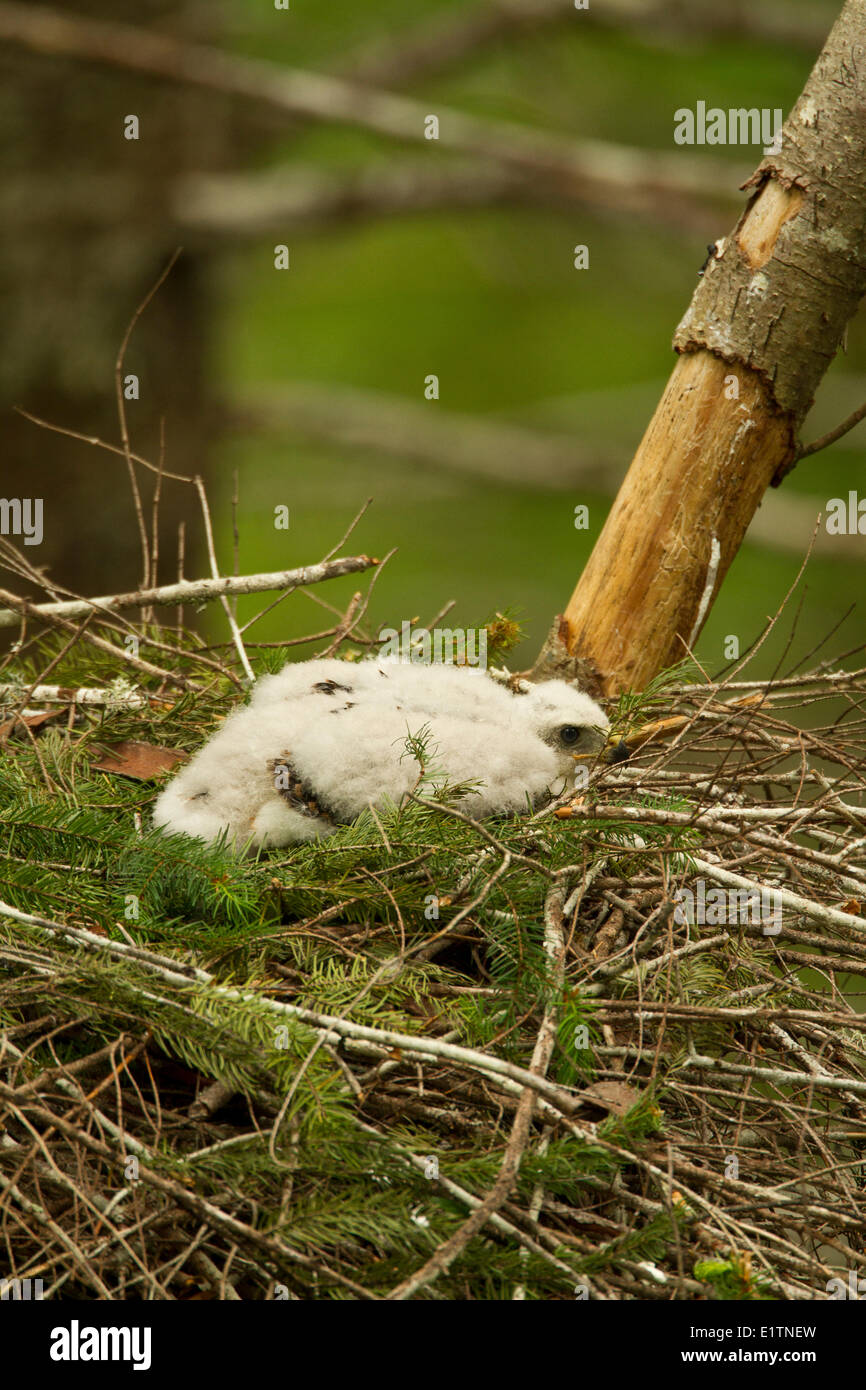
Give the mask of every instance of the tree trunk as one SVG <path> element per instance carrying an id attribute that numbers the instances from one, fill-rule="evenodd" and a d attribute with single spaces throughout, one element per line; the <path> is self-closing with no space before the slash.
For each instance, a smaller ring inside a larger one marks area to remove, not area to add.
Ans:
<path id="1" fill-rule="evenodd" d="M 866 0 L 848 0 L 782 132 L 781 153 L 767 156 L 746 184 L 756 190 L 736 227 L 716 248 L 673 340 L 680 357 L 570 602 L 548 638 L 532 674 L 576 676 L 599 694 L 644 686 L 658 671 L 682 658 L 693 643 L 768 485 L 778 483 L 795 460 L 799 429 L 866 287 Z"/>
<path id="2" fill-rule="evenodd" d="M 17 405 L 54 424 L 118 442 L 114 363 L 130 317 L 184 236 L 175 221 L 174 189 L 188 174 L 230 169 L 260 140 L 254 123 L 217 94 L 194 92 L 133 73 L 106 71 L 44 48 L 24 53 L 0 42 L 0 314 L 6 349 L 0 357 L 0 496 L 45 499 L 44 542 L 28 556 L 79 593 L 136 584 L 142 579 L 136 525 L 123 461 L 59 434 L 48 434 L 12 411 Z M 157 462 L 164 416 L 167 470 L 208 475 L 213 407 L 206 362 L 213 259 L 202 246 L 185 254 L 137 324 L 127 359 L 127 371 L 141 377 L 140 398 L 127 408 L 133 449 Z M 163 578 L 177 575 L 177 522 L 188 522 L 188 563 L 194 572 L 201 512 L 192 490 L 165 485 L 161 497 Z M 194 17 L 182 0 L 141 0 L 134 9 L 143 34 L 178 31 L 216 39 L 219 26 L 218 7 L 199 7 Z M 112 17 L 117 0 L 56 0 L 62 19 Z M 140 140 L 124 139 L 125 114 L 140 118 Z M 55 11 L 33 5 L 29 16 L 48 25 Z M 153 478 L 142 481 L 149 524 Z"/>

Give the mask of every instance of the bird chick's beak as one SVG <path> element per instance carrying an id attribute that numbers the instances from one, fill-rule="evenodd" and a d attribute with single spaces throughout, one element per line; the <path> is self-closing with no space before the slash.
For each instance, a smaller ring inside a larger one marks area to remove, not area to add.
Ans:
<path id="1" fill-rule="evenodd" d="M 595 747 L 589 753 L 575 753 L 571 755 L 576 763 L 599 760 L 605 763 L 620 761 L 629 754 L 627 750 L 617 756 L 613 740 L 609 740 L 606 732 L 601 729 L 593 729 Z M 625 747 L 620 740 L 616 740 L 620 747 Z"/>
<path id="2" fill-rule="evenodd" d="M 599 759 L 604 764 L 616 764 L 627 760 L 630 756 L 631 751 L 626 742 L 621 738 L 613 738 L 609 740 L 600 739 L 598 751 L 592 753 L 584 754 L 572 754 L 573 759 L 577 762 Z"/>

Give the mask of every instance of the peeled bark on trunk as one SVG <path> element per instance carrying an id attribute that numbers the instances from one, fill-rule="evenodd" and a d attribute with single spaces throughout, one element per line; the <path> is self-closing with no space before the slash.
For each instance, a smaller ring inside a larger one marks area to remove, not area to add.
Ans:
<path id="1" fill-rule="evenodd" d="M 534 669 L 534 676 L 572 675 L 599 694 L 644 686 L 658 671 L 682 658 L 693 643 L 768 485 L 779 483 L 796 458 L 798 431 L 866 286 L 866 0 L 848 0 L 783 130 L 780 153 L 767 156 L 746 184 L 756 190 L 732 234 L 719 242 L 673 340 L 680 357 L 565 613 L 557 620 Z"/>

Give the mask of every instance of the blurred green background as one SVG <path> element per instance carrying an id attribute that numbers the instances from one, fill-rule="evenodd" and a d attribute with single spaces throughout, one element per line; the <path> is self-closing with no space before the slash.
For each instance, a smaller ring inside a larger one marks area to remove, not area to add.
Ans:
<path id="1" fill-rule="evenodd" d="M 379 215 L 375 209 L 305 218 L 252 215 L 263 188 L 279 192 L 307 178 L 385 177 L 404 168 L 437 175 L 456 167 L 447 139 L 403 144 L 342 124 L 295 120 L 237 98 L 214 113 L 201 92 L 95 65 L 66 64 L 0 46 L 7 81 L 0 122 L 36 131 L 9 96 L 23 71 L 33 79 L 20 109 L 63 113 L 58 131 L 46 126 L 36 147 L 7 143 L 7 189 L 18 189 L 3 254 L 9 287 L 25 277 L 14 261 L 33 240 L 34 189 L 40 196 L 41 233 L 62 257 L 38 253 L 20 318 L 39 338 L 32 351 L 17 323 L 0 375 L 1 397 L 89 433 L 103 432 L 96 405 L 113 410 L 111 371 L 124 325 L 173 245 L 185 244 L 181 263 L 136 330 L 128 365 L 142 374 L 142 402 L 129 412 L 134 447 L 156 457 L 154 411 L 167 419 L 167 467 L 206 472 L 221 568 L 232 568 L 232 474 L 239 472 L 239 565 L 244 574 L 314 562 L 335 544 L 366 497 L 374 500 L 343 553 L 394 554 L 372 590 L 369 627 L 431 617 L 453 598 L 448 625 L 475 626 L 500 609 L 519 615 L 528 634 L 513 666 L 530 666 L 554 615 L 565 606 L 673 365 L 672 335 L 691 298 L 708 243 L 729 232 L 746 200 L 736 187 L 761 159 L 760 147 L 675 147 L 674 111 L 697 105 L 791 110 L 838 10 L 836 0 L 767 0 L 725 5 L 616 0 L 577 12 L 569 0 L 522 0 L 525 13 L 544 8 L 547 19 L 496 27 L 451 57 L 435 59 L 438 35 L 497 8 L 487 0 L 297 0 L 281 11 L 269 0 L 221 0 L 205 6 L 158 0 L 117 6 L 105 0 L 55 0 L 70 13 L 146 25 L 276 65 L 375 81 L 433 113 L 447 108 L 577 141 L 609 142 L 720 172 L 716 193 L 628 212 L 566 193 Z M 718 597 L 696 650 L 711 670 L 723 665 L 723 639 L 734 633 L 744 649 L 758 635 L 798 573 L 818 509 L 854 488 L 866 495 L 863 424 L 840 444 L 800 465 L 766 502 Z M 101 592 L 136 584 L 136 534 L 121 463 L 80 447 L 61 463 L 57 436 L 8 434 L 11 409 L 3 421 L 21 469 L 55 468 L 55 510 L 89 497 L 65 551 L 47 556 L 58 577 Z M 798 593 L 749 674 L 773 671 L 796 627 L 783 670 L 817 646 L 861 597 L 866 537 L 831 538 L 822 530 Z M 502 435 L 501 470 L 472 471 L 439 444 L 425 455 L 389 444 L 391 412 L 401 402 L 413 409 L 419 438 L 442 421 L 519 426 L 595 462 L 593 485 L 543 482 L 514 432 Z M 861 314 L 830 371 L 803 435 L 821 435 L 866 399 L 866 335 Z M 250 640 L 277 642 L 328 626 L 330 620 L 305 593 L 296 593 L 250 630 Z M 229 229 L 196 217 L 187 175 L 214 175 L 232 212 Z M 337 438 L 348 390 L 372 409 L 381 436 L 359 449 Z M 167 485 L 159 579 L 173 579 L 177 514 Z M 853 608 L 823 654 L 854 648 L 866 639 L 862 607 Z M 45 167 L 53 151 L 70 169 L 95 149 L 101 161 L 69 189 Z M 188 512 L 187 575 L 207 572 L 199 518 Z M 319 426 L 300 429 L 292 396 L 306 385 L 318 392 Z M 77 409 L 34 386 L 70 377 L 81 368 Z M 363 577 L 321 586 L 317 593 L 343 610 Z M 141 142 L 125 146 L 119 132 L 123 111 L 143 110 Z M 227 638 L 224 619 L 216 605 L 199 618 L 214 643 Z M 86 381 L 83 333 L 103 317 Z M 289 245 L 290 270 L 274 269 L 274 246 Z M 572 266 L 576 244 L 589 246 L 589 270 Z M 575 530 L 574 507 L 589 505 L 589 530 Z M 440 400 L 424 401 L 424 382 L 438 375 Z M 290 508 L 290 530 L 273 526 L 277 506 Z M 268 599 L 240 600 L 244 622 Z M 123 181 L 139 167 L 147 194 Z M 186 396 L 203 398 L 210 400 L 203 420 Z M 109 490 L 120 498 L 120 512 L 103 511 Z M 86 577 L 72 569 L 84 557 L 94 562 Z M 54 261 L 59 285 L 44 289 Z M 56 341 L 58 364 L 44 360 Z"/>
<path id="2" fill-rule="evenodd" d="M 737 210 L 706 212 L 706 235 L 586 207 L 432 212 L 321 229 L 291 237 L 291 271 L 273 270 L 271 241 L 245 247 L 225 260 L 214 362 L 226 393 L 300 380 L 348 385 L 422 402 L 424 377 L 437 372 L 442 397 L 425 408 L 481 414 L 573 433 L 583 442 L 614 445 L 626 458 L 636 447 L 673 363 L 670 338 L 694 288 L 707 242 L 727 233 Z M 399 547 L 375 588 L 370 610 L 376 620 L 429 619 L 445 600 L 458 600 L 448 621 L 472 626 L 498 608 L 519 610 L 528 634 L 514 664 L 530 664 L 555 612 L 564 606 L 606 515 L 610 498 L 580 489 L 552 493 L 525 483 L 497 485 L 413 463 L 237 432 L 219 450 L 224 539 L 230 471 L 240 469 L 242 570 L 309 562 L 332 545 L 366 496 L 375 499 L 348 548 L 378 554 Z M 435 113 L 438 102 L 474 113 L 528 122 L 574 136 L 672 150 L 673 111 L 696 104 L 790 108 L 811 68 L 814 53 L 748 37 L 678 37 L 591 26 L 577 12 L 560 23 L 484 46 L 452 69 L 427 75 L 409 88 Z M 238 3 L 234 43 L 248 53 L 327 69 L 385 34 L 397 45 L 427 12 L 467 11 L 469 0 L 438 4 L 294 0 L 290 18 Z M 743 648 L 758 634 L 797 574 L 804 550 L 779 551 L 747 541 L 729 574 L 697 648 L 710 667 L 722 665 L 724 636 L 737 633 Z M 799 589 L 803 600 L 787 665 L 824 639 L 863 587 L 863 559 L 850 547 L 847 556 L 814 555 Z M 343 168 L 404 153 L 341 128 L 318 128 L 274 146 L 273 159 Z M 804 463 L 787 479 L 784 490 L 823 500 L 866 485 L 861 425 L 843 444 Z M 835 362 L 805 435 L 821 434 L 857 405 L 866 393 L 866 337 L 861 316 L 851 327 L 847 355 Z M 297 597 L 255 628 L 258 637 L 277 639 L 319 626 L 313 605 Z M 771 670 L 791 635 L 795 602 L 755 661 L 753 675 Z M 829 643 L 825 656 L 866 639 L 862 604 Z M 759 150 L 718 148 L 693 151 L 743 170 L 758 162 Z M 282 501 L 292 509 L 289 533 L 273 530 L 273 507 Z M 590 504 L 590 531 L 574 530 L 573 508 L 578 501 Z M 351 579 L 328 587 L 326 598 L 344 604 L 356 584 Z M 573 270 L 572 246 L 590 246 L 590 270 Z M 802 12 L 832 20 L 836 6 L 809 4 Z"/>

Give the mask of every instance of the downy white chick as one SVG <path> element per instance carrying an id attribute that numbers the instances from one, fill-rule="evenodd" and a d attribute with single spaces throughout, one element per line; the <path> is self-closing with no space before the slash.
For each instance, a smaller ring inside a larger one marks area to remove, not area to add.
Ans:
<path id="1" fill-rule="evenodd" d="M 155 805 L 153 824 L 211 842 L 225 834 L 233 848 L 277 847 L 326 835 L 355 818 L 370 804 L 396 803 L 418 783 L 419 763 L 406 749 L 407 735 L 425 737 L 428 772 L 438 781 L 478 784 L 458 804 L 473 817 L 520 812 L 562 792 L 575 768 L 575 755 L 589 756 L 602 748 L 608 727 L 606 715 L 590 697 L 560 680 L 545 682 L 517 694 L 478 669 L 441 664 L 421 665 L 390 657 L 351 664 L 331 658 L 292 663 L 257 684 L 249 704 L 236 711 L 162 791 Z"/>

